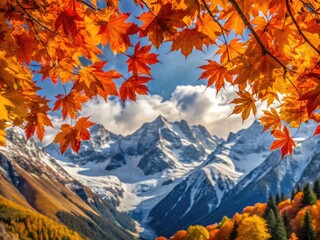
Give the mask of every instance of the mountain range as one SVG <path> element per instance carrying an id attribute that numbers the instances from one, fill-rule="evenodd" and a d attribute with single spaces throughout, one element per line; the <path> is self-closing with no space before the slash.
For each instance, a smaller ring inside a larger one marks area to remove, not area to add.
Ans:
<path id="1" fill-rule="evenodd" d="M 145 123 L 135 132 L 127 136 L 123 136 L 112 133 L 99 124 L 90 129 L 91 140 L 83 142 L 78 155 L 69 150 L 61 156 L 58 145 L 52 144 L 44 148 L 45 154 L 36 144 L 30 140 L 24 148 L 25 140 L 13 130 L 12 137 L 16 141 L 12 147 L 17 147 L 11 153 L 9 161 L 26 170 L 26 174 L 49 177 L 42 171 L 33 169 L 45 169 L 51 167 L 49 176 L 61 182 L 64 191 L 72 192 L 90 209 L 96 209 L 94 202 L 101 201 L 112 214 L 105 218 L 115 220 L 113 215 L 124 217 L 129 223 L 130 234 L 139 232 L 146 240 L 158 235 L 170 236 L 178 230 L 187 228 L 191 224 L 199 224 L 207 225 L 221 220 L 224 215 L 231 216 L 248 205 L 258 202 L 266 202 L 270 194 L 283 193 L 288 195 L 296 184 L 310 182 L 320 177 L 319 168 L 320 137 L 311 137 L 314 125 L 306 123 L 306 128 L 300 129 L 295 138 L 297 145 L 292 157 L 288 156 L 281 160 L 281 151 L 270 151 L 269 147 L 273 139 L 268 131 L 264 132 L 256 120 L 249 128 L 230 134 L 226 140 L 213 136 L 202 126 L 189 126 L 186 121 L 170 122 L 160 115 L 153 122 Z M 10 172 L 9 167 L 5 168 L 6 177 L 15 188 L 14 190 L 0 192 L 23 192 L 15 181 L 15 174 Z M 31 155 L 34 160 L 18 161 L 20 156 Z M 1 153 L 6 156 L 8 150 L 1 148 Z M 63 204 L 67 209 L 76 207 Z M 134 221 L 124 214 L 128 214 Z M 120 230 L 124 228 L 120 223 Z M 39 167 L 42 163 L 46 166 Z"/>

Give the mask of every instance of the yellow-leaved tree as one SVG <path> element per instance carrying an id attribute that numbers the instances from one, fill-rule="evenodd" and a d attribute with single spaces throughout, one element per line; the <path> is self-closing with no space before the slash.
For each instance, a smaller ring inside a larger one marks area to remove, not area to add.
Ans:
<path id="1" fill-rule="evenodd" d="M 53 127 L 49 115 L 50 111 L 62 110 L 62 117 L 79 120 L 63 126 L 55 141 L 60 144 L 62 154 L 70 146 L 74 151 L 78 152 L 82 140 L 87 140 L 90 136 L 87 130 L 92 124 L 86 117 L 78 118 L 82 105 L 90 99 L 99 96 L 107 100 L 110 95 L 118 95 L 123 102 L 128 99 L 136 101 L 136 94 L 148 94 L 147 84 L 151 79 L 150 66 L 159 62 L 157 54 L 153 53 L 152 46 L 158 48 L 163 42 L 171 42 L 171 51 L 180 51 L 186 58 L 193 50 L 200 50 L 213 45 L 217 47 L 216 55 L 200 68 L 204 71 L 198 78 L 208 80 L 208 86 L 214 85 L 218 92 L 225 86 L 232 85 L 236 88 L 237 97 L 232 101 L 235 106 L 232 114 L 241 114 L 243 121 L 257 112 L 256 104 L 267 103 L 261 121 L 265 130 L 270 129 L 276 139 L 270 149 L 281 148 L 283 158 L 295 145 L 290 132 L 283 124 L 288 122 L 291 127 L 297 127 L 308 121 L 320 122 L 320 63 L 319 58 L 320 4 L 319 0 L 137 0 L 132 0 L 141 11 L 134 18 L 120 9 L 118 0 L 96 1 L 92 0 L 7 0 L 0 3 L 0 144 L 5 145 L 6 134 L 5 129 L 12 125 L 24 127 L 28 139 L 36 132 L 40 141 L 44 136 L 44 126 Z M 34 74 L 41 74 L 43 80 L 70 86 L 62 92 L 56 92 L 57 98 L 52 109 L 48 105 L 48 100 L 41 93 L 33 78 Z M 105 71 L 106 62 L 102 60 L 102 47 L 108 45 L 113 53 L 124 57 L 128 66 L 125 77 L 110 65 L 109 70 Z M 143 38 L 150 40 L 147 45 L 142 46 L 139 41 Z M 113 81 L 120 78 L 122 82 L 120 87 Z M 315 130 L 314 134 L 320 134 L 320 124 Z"/>
<path id="2" fill-rule="evenodd" d="M 194 225 L 196 226 L 191 226 L 187 229 L 187 233 L 186 234 L 183 238 L 183 239 L 188 240 L 209 240 L 210 235 L 209 234 L 208 230 L 204 227 L 200 225 Z"/>
<path id="3" fill-rule="evenodd" d="M 238 235 L 236 239 L 237 240 L 249 240 L 247 239 L 254 240 L 266 240 L 270 238 L 271 236 L 268 232 L 267 224 L 263 218 L 257 215 L 253 215 L 253 216 L 245 218 L 246 219 L 242 220 L 238 228 Z"/>

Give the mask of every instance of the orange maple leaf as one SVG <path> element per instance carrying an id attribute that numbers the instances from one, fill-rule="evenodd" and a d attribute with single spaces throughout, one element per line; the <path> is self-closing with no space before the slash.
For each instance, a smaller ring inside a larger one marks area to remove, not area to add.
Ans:
<path id="1" fill-rule="evenodd" d="M 255 116 L 257 109 L 253 97 L 250 92 L 244 91 L 241 92 L 237 92 L 237 96 L 238 94 L 239 98 L 234 99 L 231 103 L 237 104 L 234 109 L 232 113 L 233 114 L 237 114 L 242 113 L 242 115 L 241 116 L 243 121 L 249 117 L 251 110 Z"/>
<path id="2" fill-rule="evenodd" d="M 79 150 L 81 145 L 81 140 L 90 140 L 90 134 L 88 130 L 86 129 L 94 125 L 95 124 L 91 122 L 85 117 L 81 117 L 76 123 L 73 127 L 71 125 L 67 124 L 63 124 L 61 127 L 61 132 L 59 132 L 56 136 L 54 140 L 55 143 L 60 143 L 60 151 L 62 155 L 68 148 L 71 145 L 72 150 L 78 153 Z"/>
<path id="3" fill-rule="evenodd" d="M 276 129 L 281 128 L 281 126 L 282 126 L 280 117 L 277 111 L 273 108 L 271 108 L 271 112 L 267 111 L 268 110 L 263 110 L 265 116 L 261 117 L 260 120 L 262 125 L 264 125 L 263 131 L 267 130 L 267 129 L 271 128 L 272 131 Z"/>
<path id="4" fill-rule="evenodd" d="M 222 54 L 221 57 L 221 62 L 223 63 L 229 60 L 231 60 L 231 61 L 244 52 L 243 43 L 239 42 L 239 39 L 233 39 L 226 45 L 224 44 L 220 46 L 219 50 L 215 53 L 218 54 Z"/>
<path id="5" fill-rule="evenodd" d="M 180 32 L 179 33 L 176 38 L 173 39 L 173 42 L 171 50 L 172 51 L 181 49 L 181 53 L 186 57 L 191 53 L 194 47 L 199 50 L 201 51 L 203 46 L 203 43 L 204 39 L 209 39 L 208 36 L 200 32 L 199 32 L 197 28 L 193 28 L 193 29 L 186 28 Z"/>
<path id="6" fill-rule="evenodd" d="M 150 40 L 157 49 L 160 45 L 165 39 L 172 39 L 174 34 L 179 30 L 177 29 L 186 26 L 182 19 L 182 11 L 178 10 L 174 10 L 171 4 L 168 3 L 156 8 L 153 13 L 149 12 L 144 13 L 140 15 L 139 20 L 143 22 L 141 27 L 142 31 L 142 35 L 148 35 Z"/>
<path id="7" fill-rule="evenodd" d="M 296 146 L 294 141 L 293 140 L 290 136 L 290 132 L 288 128 L 285 125 L 283 128 L 283 131 L 279 130 L 275 130 L 273 133 L 273 136 L 278 139 L 274 141 L 270 147 L 270 150 L 274 150 L 279 148 L 281 147 L 282 158 L 284 158 L 285 155 L 289 153 L 292 157 L 293 146 L 294 148 Z"/>
<path id="8" fill-rule="evenodd" d="M 160 55 L 153 53 L 149 53 L 151 49 L 151 45 L 140 47 L 140 42 L 138 42 L 135 46 L 133 55 L 125 55 L 129 57 L 129 58 L 126 63 L 128 64 L 128 69 L 129 73 L 131 71 L 135 75 L 139 74 L 137 73 L 139 72 L 143 74 L 146 74 L 150 76 L 150 68 L 148 65 L 154 64 L 160 61 L 156 58 Z"/>
<path id="9" fill-rule="evenodd" d="M 243 32 L 245 28 L 245 26 L 241 18 L 238 14 L 236 10 L 230 4 L 230 6 L 223 10 L 220 15 L 219 18 L 219 19 L 224 20 L 226 19 L 226 21 L 224 25 L 224 28 L 231 31 L 232 29 L 234 30 L 236 34 L 238 34 L 242 35 Z"/>
<path id="10" fill-rule="evenodd" d="M 123 102 L 128 98 L 133 101 L 136 101 L 136 93 L 140 94 L 141 95 L 147 95 L 148 91 L 148 90 L 147 86 L 144 85 L 152 79 L 152 78 L 141 76 L 131 76 L 129 79 L 122 83 L 122 84 L 119 91 L 120 97 Z"/>
<path id="11" fill-rule="evenodd" d="M 111 50 L 115 53 L 124 52 L 125 52 L 129 46 L 131 46 L 129 35 L 132 34 L 137 33 L 138 28 L 136 24 L 130 23 L 126 23 L 126 21 L 130 15 L 131 14 L 125 13 L 123 13 L 119 15 L 115 13 L 114 14 L 113 13 L 108 21 L 101 21 L 97 23 L 100 27 L 98 34 L 102 36 L 102 44 L 107 45 L 109 42 Z"/>
<path id="12" fill-rule="evenodd" d="M 109 70 L 111 71 L 103 72 L 96 72 L 96 76 L 104 80 L 102 82 L 103 88 L 98 88 L 97 93 L 106 100 L 107 99 L 109 95 L 118 96 L 118 92 L 117 87 L 113 80 L 114 79 L 118 79 L 122 77 L 122 74 L 114 70 Z"/>
<path id="13" fill-rule="evenodd" d="M 62 25 L 65 35 L 68 36 L 69 32 L 73 37 L 78 34 L 78 29 L 76 21 L 83 21 L 83 18 L 79 16 L 77 12 L 73 9 L 68 8 L 67 10 L 61 11 L 56 20 L 55 25 L 55 30 L 56 30 Z"/>
<path id="14" fill-rule="evenodd" d="M 214 83 L 217 90 L 217 94 L 221 89 L 223 86 L 224 88 L 224 81 L 232 82 L 232 75 L 228 74 L 228 71 L 226 67 L 216 62 L 211 60 L 207 60 L 209 64 L 198 67 L 204 70 L 205 70 L 198 79 L 209 79 L 208 82 L 207 87 L 211 86 Z"/>
<path id="15" fill-rule="evenodd" d="M 320 82 L 319 84 L 320 78 L 320 67 L 315 69 L 309 73 L 305 74 L 302 75 L 303 79 L 303 83 L 305 87 L 305 93 L 301 96 L 299 100 L 306 100 L 307 102 L 306 106 L 308 111 L 308 114 L 311 115 L 316 110 L 320 107 Z"/>
<path id="16" fill-rule="evenodd" d="M 31 106 L 31 110 L 29 114 L 26 118 L 27 123 L 24 127 L 27 139 L 28 139 L 33 136 L 35 131 L 36 131 L 38 137 L 41 142 L 44 136 L 44 126 L 48 126 L 53 127 L 51 121 L 47 115 L 47 111 L 51 110 L 50 109 L 47 105 L 48 101 L 43 98 L 42 98 L 38 101 L 40 102 L 35 103 Z"/>
<path id="17" fill-rule="evenodd" d="M 67 82 L 70 82 L 73 77 L 74 77 L 73 72 L 73 64 L 69 63 L 66 61 L 62 61 L 57 64 L 53 65 L 52 65 L 49 63 L 47 63 L 47 65 L 42 66 L 42 68 L 37 72 L 43 75 L 42 78 L 42 80 L 44 80 L 48 78 L 52 81 L 55 86 L 60 78 L 61 83 L 64 84 Z"/>
<path id="18" fill-rule="evenodd" d="M 85 67 L 80 70 L 78 75 L 79 77 L 75 81 L 73 88 L 79 92 L 84 91 L 88 97 L 97 96 L 95 95 L 99 94 L 106 99 L 108 95 L 117 95 L 117 89 L 116 85 L 112 80 L 112 78 L 118 78 L 123 76 L 117 72 L 113 70 L 106 72 L 102 69 L 106 62 L 96 62 L 94 65 Z"/>
<path id="19" fill-rule="evenodd" d="M 61 108 L 62 108 L 62 114 L 64 120 L 68 115 L 72 118 L 77 118 L 77 112 L 82 109 L 82 103 L 86 102 L 89 98 L 86 96 L 74 90 L 71 90 L 69 94 L 66 95 L 62 94 L 57 95 L 56 98 L 59 99 L 55 102 L 54 107 L 52 111 L 55 111 Z"/>
<path id="20" fill-rule="evenodd" d="M 36 36 L 31 33 L 23 32 L 23 33 L 19 35 L 15 35 L 17 46 L 18 44 L 19 48 L 17 48 L 16 55 L 19 60 L 20 58 L 22 62 L 26 62 L 29 66 L 32 58 L 32 55 L 37 48 L 38 46 L 36 38 Z"/>
<path id="21" fill-rule="evenodd" d="M 221 35 L 221 29 L 218 23 L 213 20 L 211 15 L 208 13 L 204 13 L 199 19 L 199 21 L 197 21 L 197 25 L 199 32 L 201 32 L 205 34 L 211 39 L 215 41 L 215 40 L 217 36 Z"/>

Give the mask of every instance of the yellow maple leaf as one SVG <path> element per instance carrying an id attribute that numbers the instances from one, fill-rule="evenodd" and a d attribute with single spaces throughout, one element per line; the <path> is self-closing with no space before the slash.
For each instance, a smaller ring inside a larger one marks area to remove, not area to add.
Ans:
<path id="1" fill-rule="evenodd" d="M 241 113 L 241 116 L 243 121 L 249 117 L 251 110 L 255 116 L 257 109 L 253 97 L 250 92 L 246 91 L 241 91 L 243 92 L 237 92 L 237 95 L 240 97 L 235 99 L 230 103 L 236 104 L 236 105 L 232 113 L 233 114 L 237 114 Z"/>

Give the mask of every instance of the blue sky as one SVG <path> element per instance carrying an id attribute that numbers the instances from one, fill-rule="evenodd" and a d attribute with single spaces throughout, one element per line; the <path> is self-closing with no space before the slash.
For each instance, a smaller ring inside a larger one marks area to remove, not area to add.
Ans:
<path id="1" fill-rule="evenodd" d="M 149 92 L 151 95 L 156 94 L 161 95 L 165 100 L 169 99 L 171 95 L 178 85 L 195 85 L 206 84 L 205 80 L 197 81 L 202 71 L 198 67 L 206 63 L 205 59 L 212 59 L 215 48 L 205 49 L 203 52 L 199 51 L 195 51 L 186 58 L 179 52 L 170 52 L 171 43 L 163 43 L 158 50 L 153 47 L 152 52 L 159 54 L 159 59 L 161 63 L 152 66 L 151 74 L 154 79 L 148 84 Z M 127 70 L 126 57 L 121 54 L 114 56 L 108 45 L 103 48 L 104 56 L 102 56 L 102 60 L 107 60 L 106 69 L 114 68 L 119 71 L 125 76 L 127 75 Z M 53 85 L 50 80 L 41 81 L 41 76 L 36 76 L 35 79 L 43 90 L 39 92 L 49 99 L 54 100 L 56 95 L 64 92 L 61 84 Z M 120 2 L 120 8 L 122 12 L 131 12 L 130 20 L 134 20 L 139 25 L 139 21 L 135 18 L 140 15 L 143 10 L 138 6 L 136 6 L 132 1 L 124 0 Z M 138 40 L 137 36 L 132 36 L 131 40 L 134 45 L 138 41 L 140 41 L 142 45 L 150 44 L 146 37 Z M 117 83 L 121 83 L 121 81 L 117 81 Z"/>
<path id="2" fill-rule="evenodd" d="M 151 121 L 159 115 L 163 115 L 171 121 L 175 121 L 184 119 L 192 125 L 200 124 L 203 125 L 213 134 L 226 138 L 230 131 L 236 131 L 242 128 L 247 127 L 251 124 L 254 119 L 253 116 L 243 124 L 239 116 L 229 116 L 232 111 L 232 106 L 230 103 L 235 95 L 233 87 L 228 86 L 217 95 L 214 86 L 206 90 L 207 81 L 203 80 L 197 81 L 201 73 L 199 66 L 206 64 L 206 59 L 214 59 L 215 47 L 211 47 L 202 51 L 195 50 L 186 58 L 179 52 L 170 52 L 171 47 L 171 43 L 163 43 L 159 49 L 152 48 L 152 52 L 159 54 L 160 63 L 151 66 L 151 74 L 154 79 L 148 83 L 149 92 L 149 96 L 139 96 L 136 103 L 127 100 L 124 104 L 117 98 L 111 98 L 106 102 L 102 99 L 96 98 L 84 105 L 83 110 L 79 116 L 89 116 L 92 121 L 103 124 L 108 129 L 116 133 L 127 135 L 138 129 L 144 122 Z M 127 70 L 126 57 L 120 54 L 115 56 L 110 50 L 108 45 L 103 48 L 104 55 L 100 59 L 108 61 L 106 69 L 114 68 L 120 72 L 126 77 L 128 76 Z M 64 92 L 63 88 L 61 84 L 53 85 L 50 80 L 41 81 L 41 76 L 34 76 L 39 86 L 44 89 L 39 92 L 52 101 L 51 106 L 55 99 L 55 96 Z M 141 8 L 134 5 L 130 0 L 124 0 L 120 2 L 120 9 L 124 12 L 131 12 L 131 21 L 142 12 Z M 63 122 L 59 113 L 55 112 L 51 114 L 55 129 L 47 129 L 48 134 L 44 142 L 50 142 L 60 127 Z M 141 45 L 149 44 L 147 38 L 140 39 Z M 138 41 L 137 36 L 131 38 L 133 45 Z M 116 81 L 119 85 L 122 81 Z M 67 90 L 72 86 L 68 85 Z M 70 124 L 70 120 L 65 120 Z"/>

